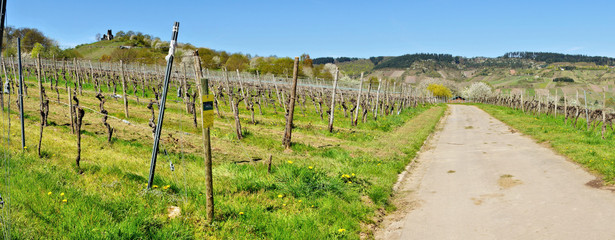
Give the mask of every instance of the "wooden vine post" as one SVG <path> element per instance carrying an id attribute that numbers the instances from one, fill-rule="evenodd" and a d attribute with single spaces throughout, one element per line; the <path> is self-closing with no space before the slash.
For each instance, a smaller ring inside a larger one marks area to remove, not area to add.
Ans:
<path id="1" fill-rule="evenodd" d="M 330 111 L 329 123 L 328 130 L 331 134 L 333 131 L 334 114 L 335 102 L 335 95 L 337 88 L 337 84 L 339 71 L 337 67 L 336 67 L 334 79 L 332 94 L 331 106 Z"/>
<path id="2" fill-rule="evenodd" d="M 360 106 L 360 99 L 362 94 L 362 90 L 363 80 L 364 73 L 362 71 L 360 78 L 359 94 L 358 94 L 355 108 L 354 117 L 352 123 L 353 126 L 357 126 L 358 117 Z"/>
<path id="3" fill-rule="evenodd" d="M 38 154 L 39 158 L 42 158 L 41 149 L 43 134 L 43 130 L 46 125 L 47 125 L 48 105 L 48 100 L 46 100 L 45 90 L 44 89 L 42 85 L 41 76 L 41 69 L 42 71 L 41 63 L 40 54 L 37 54 L 37 75 L 39 91 L 40 99 L 40 112 L 41 118 L 40 127 L 40 131 L 38 147 Z"/>
<path id="4" fill-rule="evenodd" d="M 202 70 L 200 58 L 197 50 L 194 54 L 195 62 L 196 86 L 200 86 L 199 91 L 202 102 L 202 107 L 201 116 L 203 127 L 202 132 L 203 136 L 204 148 L 205 173 L 206 197 L 207 224 L 211 224 L 213 220 L 214 216 L 213 180 L 212 169 L 211 138 L 210 140 L 210 129 L 213 125 L 213 104 L 214 96 L 209 94 L 209 88 L 208 79 L 204 79 L 202 75 Z"/>
<path id="5" fill-rule="evenodd" d="M 126 82 L 124 74 L 124 69 L 123 62 L 124 61 L 120 60 L 120 71 L 122 83 L 123 96 L 125 115 L 125 116 L 128 120 L 129 116 L 128 107 L 128 103 L 126 91 Z"/>
<path id="6" fill-rule="evenodd" d="M 524 89 L 522 90 L 521 91 L 521 112 L 525 113 L 525 106 L 523 102 L 523 95 L 525 95 L 525 89 Z"/>
<path id="7" fill-rule="evenodd" d="M 565 92 L 563 88 L 562 90 L 564 97 L 564 121 L 565 125 L 567 124 L 568 114 L 568 110 L 567 97 Z"/>
<path id="8" fill-rule="evenodd" d="M 606 125 L 606 91 L 608 91 L 608 87 L 605 87 L 603 93 L 603 100 L 602 117 L 602 124 L 601 135 L 602 139 L 605 139 Z"/>
<path id="9" fill-rule="evenodd" d="M 230 84 L 229 80 L 228 73 L 225 68 L 224 72 L 225 76 L 225 77 L 229 100 L 230 108 L 232 109 L 235 122 L 235 130 L 238 141 L 239 140 L 243 139 L 241 122 L 240 122 L 238 105 L 243 99 L 241 96 L 237 97 L 235 96 L 233 87 Z"/>
<path id="10" fill-rule="evenodd" d="M 378 112 L 378 108 L 380 104 L 380 99 L 379 101 L 380 95 L 380 93 L 382 81 L 381 79 L 378 79 L 378 83 L 379 82 L 377 91 L 376 98 L 374 114 L 374 120 L 377 120 Z"/>
<path id="11" fill-rule="evenodd" d="M 585 110 L 587 130 L 589 131 L 590 127 L 590 123 L 588 111 L 587 100 L 587 94 L 585 90 L 584 91 L 584 96 Z"/>
<path id="12" fill-rule="evenodd" d="M 293 72 L 293 83 L 292 85 L 289 106 L 287 114 L 285 131 L 283 140 L 283 144 L 286 149 L 289 149 L 291 145 L 293 122 L 294 111 L 296 99 L 296 92 L 298 77 L 298 70 L 299 58 L 295 57 L 294 61 Z"/>
<path id="13" fill-rule="evenodd" d="M 372 84 L 371 79 L 368 79 L 368 84 L 369 82 L 368 89 L 366 96 L 365 104 L 363 112 L 363 123 L 366 123 L 369 109 L 371 101 L 370 96 L 371 91 L 372 87 Z"/>
<path id="14" fill-rule="evenodd" d="M 72 98 L 72 91 L 69 85 L 68 88 L 68 96 L 69 106 L 70 118 L 71 134 L 74 134 L 75 129 L 74 124 L 74 114 Z"/>
<path id="15" fill-rule="evenodd" d="M 558 106 L 558 102 L 559 102 L 557 89 L 555 89 L 555 94 L 554 109 L 554 117 L 557 118 Z"/>

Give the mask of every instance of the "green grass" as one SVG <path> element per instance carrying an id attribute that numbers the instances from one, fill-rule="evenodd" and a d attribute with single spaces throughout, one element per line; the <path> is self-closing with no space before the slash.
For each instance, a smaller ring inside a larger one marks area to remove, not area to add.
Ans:
<path id="1" fill-rule="evenodd" d="M 241 120 L 247 134 L 243 141 L 235 140 L 228 106 L 222 105 L 223 118 L 216 117 L 212 135 L 214 167 L 215 220 L 212 226 L 205 225 L 205 208 L 202 149 L 200 142 L 200 130 L 192 126 L 190 117 L 174 96 L 169 95 L 161 148 L 168 150 L 168 155 L 159 154 L 155 182 L 158 187 L 151 191 L 144 191 L 147 180 L 151 150 L 151 129 L 144 127 L 150 114 L 143 104 L 137 104 L 133 98 L 129 100 L 132 126 L 110 118 L 109 122 L 116 130 L 114 141 L 108 144 L 99 115 L 86 111 L 82 139 L 83 175 L 75 169 L 76 139 L 67 125 L 67 107 L 54 102 L 56 92 L 46 91 L 51 100 L 49 121 L 55 123 L 45 128 L 42 150 L 45 156 L 42 160 L 35 156 L 38 137 L 37 90 L 32 78 L 28 78 L 30 96 L 25 98 L 27 150 L 21 155 L 18 121 L 12 104 L 10 163 L 1 162 L 3 170 L 10 166 L 11 185 L 9 190 L 3 184 L 0 191 L 3 197 L 10 195 L 12 237 L 19 239 L 47 238 L 56 239 L 230 239 L 357 239 L 361 233 L 370 233 L 366 225 L 372 222 L 378 208 L 392 209 L 388 202 L 396 177 L 413 158 L 444 112 L 444 105 L 404 109 L 400 115 L 380 116 L 378 122 L 371 119 L 354 128 L 340 110 L 336 110 L 335 132 L 326 131 L 327 119 L 321 120 L 308 99 L 304 117 L 300 105 L 296 108 L 292 151 L 285 151 L 281 145 L 281 138 L 284 128 L 284 117 L 280 106 L 275 114 L 272 108 L 263 106 L 263 115 L 256 113 L 257 125 L 249 124 L 249 114 L 240 103 Z M 97 109 L 98 101 L 92 96 L 93 86 L 84 84 L 84 96 L 79 97 L 82 105 Z M 270 175 L 263 161 L 252 164 L 238 164 L 234 162 L 255 157 L 266 159 L 273 154 L 273 167 Z M 105 106 L 113 116 L 123 118 L 122 101 L 109 99 Z M 174 219 L 167 218 L 167 209 L 171 206 L 181 207 L 181 217 Z M 61 102 L 67 102 L 67 93 L 60 89 Z M 173 161 L 176 171 L 170 172 L 169 161 Z M 7 121 L 0 121 L 1 129 L 7 129 Z M 7 175 L 2 171 L 2 180 Z"/>
<path id="2" fill-rule="evenodd" d="M 545 115 L 535 116 L 522 113 L 521 110 L 515 110 L 510 108 L 490 105 L 478 104 L 479 107 L 498 119 L 527 135 L 531 136 L 539 142 L 547 142 L 553 149 L 594 172 L 599 173 L 607 183 L 613 183 L 615 179 L 615 151 L 612 150 L 615 145 L 615 135 L 612 130 L 608 129 L 604 139 L 601 138 L 600 129 L 599 125 L 595 131 L 587 131 L 585 120 L 579 118 L 578 126 L 575 128 L 570 121 L 565 125 L 563 116 L 554 117 Z"/>

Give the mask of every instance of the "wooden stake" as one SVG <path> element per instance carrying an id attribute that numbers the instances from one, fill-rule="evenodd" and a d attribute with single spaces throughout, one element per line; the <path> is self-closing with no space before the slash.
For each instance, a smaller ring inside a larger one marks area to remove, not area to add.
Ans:
<path id="1" fill-rule="evenodd" d="M 123 97 L 125 114 L 125 118 L 127 119 L 129 118 L 128 103 L 126 91 L 126 82 L 124 74 L 124 69 L 123 62 L 124 61 L 120 60 L 120 71 L 122 83 L 123 93 Z"/>
<path id="2" fill-rule="evenodd" d="M 355 112 L 353 122 L 352 120 L 353 126 L 357 126 L 358 122 L 358 115 L 360 108 L 360 99 L 362 94 L 362 90 L 363 78 L 364 74 L 362 71 L 360 78 L 359 94 L 358 94 L 355 108 Z"/>
<path id="3" fill-rule="evenodd" d="M 379 99 L 381 87 L 382 81 L 379 77 L 379 82 L 376 98 L 375 107 L 374 116 L 374 120 L 377 120 L 378 113 Z"/>
<path id="4" fill-rule="evenodd" d="M 602 118 L 602 129 L 601 133 L 602 139 L 605 139 L 606 125 L 606 92 L 608 88 L 606 87 L 605 86 L 603 93 L 603 101 Z"/>
<path id="5" fill-rule="evenodd" d="M 588 112 L 587 101 L 587 94 L 585 90 L 584 91 L 584 95 L 585 107 L 586 119 L 587 129 L 589 132 L 590 124 Z"/>
<path id="6" fill-rule="evenodd" d="M 207 224 L 211 224 L 212 223 L 214 216 L 213 179 L 212 172 L 212 159 L 210 137 L 210 128 L 203 127 L 202 134 L 203 134 L 204 148 L 205 173 L 206 197 Z M 200 86 L 200 91 L 199 91 L 201 99 L 203 99 L 203 96 L 209 94 L 208 92 L 209 90 L 208 81 L 202 77 L 202 69 L 199 55 L 197 50 L 194 54 L 195 62 L 195 70 L 196 77 L 195 81 L 197 86 L 201 85 Z M 203 111 L 201 111 L 202 123 L 204 117 Z"/>
<path id="7" fill-rule="evenodd" d="M 555 106 L 554 113 L 554 117 L 557 118 L 557 116 L 558 108 L 557 110 L 559 100 L 558 98 L 557 89 L 555 89 L 555 97 L 554 108 Z"/>
<path id="8" fill-rule="evenodd" d="M 567 124 L 568 114 L 567 101 L 566 94 L 563 89 L 562 90 L 564 97 L 564 113 L 565 125 Z"/>
<path id="9" fill-rule="evenodd" d="M 335 96 L 337 88 L 337 84 L 339 71 L 337 67 L 336 67 L 334 79 L 333 87 L 331 104 L 328 130 L 331 134 L 333 131 L 334 112 L 335 104 Z"/>
<path id="10" fill-rule="evenodd" d="M 293 71 L 293 82 L 291 90 L 290 102 L 289 105 L 286 125 L 285 132 L 283 140 L 283 144 L 287 150 L 291 145 L 292 132 L 293 124 L 294 110 L 296 99 L 296 92 L 298 77 L 298 68 L 299 58 L 295 56 Z"/>
<path id="11" fill-rule="evenodd" d="M 185 63 L 182 63 L 182 67 L 183 77 L 181 81 L 180 80 L 181 90 L 181 94 L 183 98 L 186 111 L 186 113 L 189 113 L 189 104 L 188 104 L 190 101 L 189 95 L 187 93 L 187 83 L 186 76 Z M 197 78 L 194 80 L 199 81 L 201 80 L 198 77 L 200 74 L 197 73 Z M 198 82 L 197 85 L 201 83 L 199 82 Z"/>

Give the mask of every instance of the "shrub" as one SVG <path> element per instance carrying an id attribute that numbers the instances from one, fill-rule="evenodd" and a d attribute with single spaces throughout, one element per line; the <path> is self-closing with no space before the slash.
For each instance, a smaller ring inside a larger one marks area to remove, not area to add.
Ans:
<path id="1" fill-rule="evenodd" d="M 571 78 L 567 77 L 561 77 L 553 79 L 553 82 L 573 82 L 575 81 Z"/>

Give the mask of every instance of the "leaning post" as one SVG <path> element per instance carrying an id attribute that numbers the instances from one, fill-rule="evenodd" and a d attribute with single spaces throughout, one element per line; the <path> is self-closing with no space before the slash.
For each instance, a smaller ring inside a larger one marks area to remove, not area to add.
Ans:
<path id="1" fill-rule="evenodd" d="M 164 80 L 163 89 L 162 95 L 160 100 L 159 113 L 154 136 L 154 142 L 151 159 L 150 170 L 148 183 L 147 190 L 151 189 L 153 183 L 158 150 L 159 146 L 159 142 L 164 116 L 166 99 L 170 77 L 172 72 L 172 67 L 176 45 L 177 45 L 177 39 L 179 24 L 179 22 L 175 22 L 173 29 L 172 39 L 170 43 L 169 53 L 166 57 L 167 63 L 166 72 Z"/>
<path id="2" fill-rule="evenodd" d="M 335 102 L 335 95 L 337 88 L 337 84 L 339 71 L 337 67 L 336 68 L 334 79 L 332 94 L 331 106 L 330 110 L 330 114 L 328 130 L 331 134 L 333 131 L 334 114 Z"/>
<path id="3" fill-rule="evenodd" d="M 359 94 L 358 94 L 355 108 L 354 117 L 352 124 L 353 126 L 357 126 L 358 116 L 359 111 L 360 107 L 360 99 L 362 94 L 362 90 L 363 80 L 364 73 L 362 71 L 360 78 Z"/>

